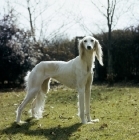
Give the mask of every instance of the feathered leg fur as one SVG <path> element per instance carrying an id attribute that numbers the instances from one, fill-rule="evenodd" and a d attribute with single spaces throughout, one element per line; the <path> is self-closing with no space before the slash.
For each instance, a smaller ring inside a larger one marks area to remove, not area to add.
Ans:
<path id="1" fill-rule="evenodd" d="M 36 98 L 35 98 L 32 103 L 32 107 L 31 114 L 32 112 L 32 117 L 35 117 L 37 119 L 42 118 L 42 114 L 44 109 L 45 101 L 45 95 L 49 90 L 49 79 L 50 78 L 46 79 L 43 83 L 41 87 L 41 91 L 37 94 Z"/>

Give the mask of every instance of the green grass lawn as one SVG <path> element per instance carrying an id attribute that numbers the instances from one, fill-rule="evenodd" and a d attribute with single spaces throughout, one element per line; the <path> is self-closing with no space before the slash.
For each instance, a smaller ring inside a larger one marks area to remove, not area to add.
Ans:
<path id="1" fill-rule="evenodd" d="M 104 85 L 102 86 L 92 86 L 91 109 L 91 114 L 92 118 L 99 118 L 100 122 L 99 123 L 91 124 L 84 125 L 80 123 L 80 119 L 77 115 L 77 91 L 73 90 L 64 87 L 54 88 L 49 92 L 45 107 L 45 111 L 42 119 L 38 120 L 33 119 L 29 118 L 28 109 L 29 111 L 30 104 L 27 105 L 22 114 L 22 120 L 25 120 L 29 123 L 18 125 L 14 122 L 15 120 L 15 111 L 16 109 L 23 99 L 25 95 L 25 91 L 19 92 L 0 92 L 0 140 L 79 140 L 139 140 L 139 88 L 131 86 L 120 86 L 108 87 Z"/>

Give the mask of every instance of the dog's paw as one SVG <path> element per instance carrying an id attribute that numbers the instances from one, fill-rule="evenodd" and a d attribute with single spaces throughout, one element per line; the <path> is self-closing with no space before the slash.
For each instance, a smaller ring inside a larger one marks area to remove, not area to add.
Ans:
<path id="1" fill-rule="evenodd" d="M 91 122 L 87 122 L 87 124 L 94 124 L 94 122 L 93 122 L 89 121 Z"/>
<path id="2" fill-rule="evenodd" d="M 24 124 L 28 122 L 24 121 L 19 120 L 21 121 L 15 123 L 20 124 Z"/>
<path id="3" fill-rule="evenodd" d="M 86 123 L 88 124 L 93 124 L 99 122 L 99 119 L 93 119 L 95 120 L 91 120 Z"/>
<path id="4" fill-rule="evenodd" d="M 99 119 L 95 119 L 90 121 L 93 123 L 95 123 L 99 122 Z"/>

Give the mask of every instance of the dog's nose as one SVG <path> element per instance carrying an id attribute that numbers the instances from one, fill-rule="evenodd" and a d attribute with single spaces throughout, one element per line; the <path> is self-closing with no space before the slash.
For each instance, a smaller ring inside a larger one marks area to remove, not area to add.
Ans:
<path id="1" fill-rule="evenodd" d="M 92 46 L 87 46 L 87 50 L 88 48 L 90 51 L 91 47 Z"/>

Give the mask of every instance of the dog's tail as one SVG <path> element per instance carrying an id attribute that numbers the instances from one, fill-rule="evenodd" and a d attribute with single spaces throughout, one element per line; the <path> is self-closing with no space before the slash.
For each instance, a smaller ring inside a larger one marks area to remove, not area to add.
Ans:
<path id="1" fill-rule="evenodd" d="M 45 101 L 45 97 L 46 99 L 45 92 L 46 94 L 49 90 L 49 83 L 50 79 L 49 81 L 50 78 L 49 78 L 45 80 L 42 85 L 41 88 L 40 92 L 38 93 L 36 97 L 32 103 L 32 110 L 31 111 L 32 117 L 35 117 L 37 119 L 42 118 L 42 114 L 44 109 Z"/>
<path id="2" fill-rule="evenodd" d="M 26 76 L 24 78 L 26 90 L 28 90 L 28 86 L 29 88 L 28 84 L 28 80 L 31 72 L 29 71 L 28 71 Z"/>

